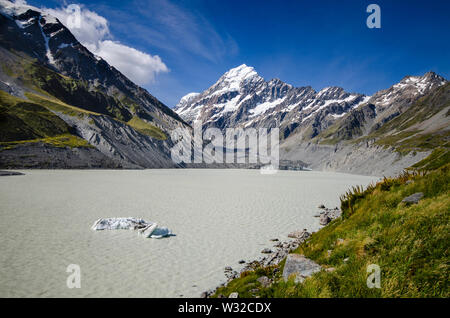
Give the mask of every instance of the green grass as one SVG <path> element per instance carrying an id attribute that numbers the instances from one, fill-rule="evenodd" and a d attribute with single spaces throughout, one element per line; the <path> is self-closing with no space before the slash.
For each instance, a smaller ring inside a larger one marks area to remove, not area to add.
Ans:
<path id="1" fill-rule="evenodd" d="M 20 145 L 30 144 L 37 143 L 44 143 L 50 145 L 54 147 L 58 147 L 65 148 L 63 147 L 77 148 L 81 147 L 88 148 L 94 148 L 94 146 L 90 145 L 87 141 L 77 136 L 69 134 L 64 134 L 56 136 L 41 138 L 8 142 L 0 142 L 0 150 L 12 149 Z"/>
<path id="2" fill-rule="evenodd" d="M 167 137 L 161 129 L 147 122 L 140 118 L 135 116 L 131 120 L 127 122 L 127 124 L 141 133 L 160 140 L 165 140 L 168 138 Z"/>
<path id="3" fill-rule="evenodd" d="M 10 95 L 0 90 L 0 141 L 5 142 L 50 137 L 70 132 L 70 127 L 62 120 L 46 108 L 42 106 Z"/>
<path id="4" fill-rule="evenodd" d="M 72 128 L 61 119 L 42 105 L 19 98 L 6 93 L 0 90 L 0 146 L 1 150 L 11 149 L 21 144 L 43 142 L 58 147 L 91 147 L 85 140 L 72 134 Z"/>
<path id="5" fill-rule="evenodd" d="M 305 280 L 303 284 L 295 284 L 292 280 L 285 282 L 278 274 L 274 276 L 276 281 L 270 288 L 257 287 L 259 291 L 251 295 L 247 292 L 261 275 L 256 270 L 246 274 L 217 291 L 216 296 L 220 293 L 226 296 L 235 291 L 249 297 L 391 297 L 450 297 L 449 279 L 450 275 L 450 244 L 450 166 L 447 153 L 446 162 L 442 161 L 440 166 L 430 157 L 428 162 L 435 162 L 437 169 L 426 172 L 422 171 L 406 172 L 396 178 L 387 178 L 364 189 L 360 187 L 354 188 L 342 197 L 342 204 L 345 211 L 344 217 L 336 220 L 312 235 L 295 253 L 300 253 L 320 264 L 324 268 L 334 267 L 334 272 L 322 271 Z M 367 266 L 371 264 L 378 264 L 381 269 L 381 288 L 368 288 L 366 284 L 367 276 Z M 406 205 L 401 202 L 403 198 L 417 192 L 424 192 L 424 197 L 417 205 Z M 432 157 L 442 156 L 441 151 Z M 280 263 L 280 273 L 284 265 Z M 348 208 L 350 199 L 352 209 Z"/>
<path id="6" fill-rule="evenodd" d="M 43 106 L 51 110 L 72 116 L 83 117 L 86 115 L 101 115 L 98 113 L 90 111 L 77 107 L 69 105 L 57 99 L 38 95 L 33 93 L 25 93 L 25 96 L 31 101 L 35 103 Z"/>
<path id="7" fill-rule="evenodd" d="M 444 165 L 449 162 L 450 162 L 450 153 L 449 148 L 447 143 L 447 147 L 440 147 L 435 149 L 428 157 L 417 163 L 412 166 L 413 169 L 434 170 Z"/>
<path id="8" fill-rule="evenodd" d="M 27 88 L 42 96 L 47 96 L 49 100 L 55 100 L 60 101 L 66 105 L 71 105 L 79 110 L 81 109 L 110 116 L 121 121 L 127 121 L 132 118 L 130 107 L 134 110 L 139 107 L 134 101 L 129 98 L 123 97 L 123 94 L 117 92 L 117 97 L 109 95 L 107 89 L 101 86 L 93 87 L 87 81 L 75 79 L 56 72 L 41 65 L 33 59 L 25 57 L 21 55 L 14 56 L 14 62 L 9 65 L 2 63 L 2 67 L 5 73 L 21 82 Z"/>

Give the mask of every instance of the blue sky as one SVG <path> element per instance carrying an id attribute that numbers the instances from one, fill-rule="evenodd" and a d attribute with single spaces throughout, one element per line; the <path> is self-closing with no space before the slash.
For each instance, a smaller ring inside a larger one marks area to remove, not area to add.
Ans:
<path id="1" fill-rule="evenodd" d="M 47 1 L 27 0 L 29 5 L 57 9 L 75 3 L 107 20 L 109 31 L 106 38 L 152 56 L 159 56 L 161 62 L 167 69 L 153 73 L 150 80 L 143 80 L 142 85 L 156 97 L 172 108 L 185 93 L 202 91 L 210 86 L 227 70 L 244 63 L 253 67 L 266 80 L 276 77 L 295 86 L 311 86 L 316 90 L 333 85 L 340 86 L 349 91 L 370 94 L 394 84 L 407 75 L 420 75 L 430 70 L 437 72 L 448 79 L 450 72 L 450 1 L 423 1 L 405 0 L 385 1 L 343 0 L 339 1 L 267 0 L 192 0 L 188 1 L 152 0 L 119 1 L 111 0 Z M 381 8 L 381 29 L 369 29 L 366 25 L 366 6 L 376 2 Z"/>

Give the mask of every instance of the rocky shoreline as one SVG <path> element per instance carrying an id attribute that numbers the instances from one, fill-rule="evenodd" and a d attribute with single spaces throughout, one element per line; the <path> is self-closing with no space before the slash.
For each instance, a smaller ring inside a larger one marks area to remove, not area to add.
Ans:
<path id="1" fill-rule="evenodd" d="M 294 251 L 313 234 L 306 229 L 291 232 L 287 236 L 293 240 L 287 241 L 281 241 L 277 238 L 271 239 L 270 241 L 276 244 L 271 248 L 265 248 L 260 252 L 265 255 L 261 259 L 248 262 L 241 260 L 237 263 L 246 265 L 241 270 L 237 271 L 230 266 L 225 267 L 224 273 L 227 279 L 225 282 L 213 289 L 203 292 L 200 297 L 203 298 L 208 298 L 216 293 L 217 289 L 225 286 L 231 281 L 239 277 L 243 271 L 250 271 L 257 267 L 265 267 L 277 265 L 290 255 L 290 253 Z M 331 221 L 340 217 L 341 215 L 341 210 L 337 207 L 333 209 L 325 207 L 323 204 L 318 206 L 319 212 L 313 216 L 319 218 L 319 223 L 322 227 L 328 225 Z M 304 268 L 306 263 L 307 271 L 314 272 L 319 265 L 315 264 L 310 260 L 303 257 L 300 261 L 303 265 Z M 267 277 L 263 276 L 258 279 L 262 286 L 270 286 L 273 282 Z M 239 296 L 237 292 L 230 294 L 230 298 L 236 298 Z M 300 282 L 303 278 L 299 278 Z M 298 261 L 296 258 L 294 262 Z"/>

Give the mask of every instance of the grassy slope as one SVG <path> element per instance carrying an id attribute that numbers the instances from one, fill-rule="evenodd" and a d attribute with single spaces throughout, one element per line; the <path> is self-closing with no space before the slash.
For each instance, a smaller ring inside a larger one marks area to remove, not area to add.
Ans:
<path id="1" fill-rule="evenodd" d="M 0 64 L 4 72 L 9 76 L 21 82 L 25 87 L 45 96 L 62 101 L 67 105 L 70 104 L 89 111 L 108 115 L 119 120 L 128 120 L 133 116 L 130 112 L 131 108 L 135 109 L 136 105 L 134 102 L 130 104 L 128 99 L 118 93 L 114 96 L 109 96 L 97 89 L 91 87 L 86 81 L 76 80 L 58 73 L 38 64 L 35 60 L 22 54 L 17 53 L 12 63 L 7 65 L 3 63 Z"/>
<path id="2" fill-rule="evenodd" d="M 23 55 L 15 55 L 14 63 L 8 64 L 0 63 L 4 72 L 8 75 L 16 79 L 20 79 L 24 86 L 36 93 L 29 92 L 25 94 L 29 101 L 35 104 L 43 106 L 51 110 L 63 113 L 72 116 L 77 116 L 81 118 L 87 115 L 98 115 L 102 114 L 110 116 L 114 119 L 124 123 L 137 130 L 141 133 L 156 139 L 163 140 L 168 138 L 161 129 L 140 118 L 136 114 L 140 111 L 140 106 L 130 98 L 119 93 L 115 94 L 114 97 L 108 96 L 99 91 L 92 90 L 87 83 L 73 79 L 55 72 L 36 63 L 35 60 Z M 78 107 L 64 101 L 64 100 L 82 103 L 83 107 Z M 1 104 L 6 98 L 3 93 Z M 99 107 L 100 103 L 103 108 Z"/>
<path id="3" fill-rule="evenodd" d="M 333 222 L 316 233 L 296 251 L 316 261 L 325 268 L 334 267 L 334 272 L 322 271 L 314 275 L 302 284 L 296 284 L 292 281 L 284 282 L 280 277 L 284 262 L 279 265 L 279 271 L 274 274 L 273 268 L 258 268 L 254 271 L 244 273 L 225 287 L 218 290 L 216 296 L 221 293 L 227 296 L 235 290 L 243 297 L 349 297 L 450 297 L 449 277 L 450 207 L 450 166 L 448 158 L 444 161 L 438 156 L 430 156 L 424 163 L 434 168 L 441 167 L 423 174 L 419 173 L 406 173 L 396 179 L 385 179 L 363 191 L 357 187 L 341 198 L 344 217 Z M 366 283 L 367 275 L 366 270 L 369 264 L 378 264 L 381 268 L 381 289 L 368 289 Z M 423 192 L 426 196 L 416 205 L 407 206 L 400 200 L 416 192 Z M 277 282 L 268 288 L 262 288 L 256 279 L 264 275 L 275 278 Z M 258 292 L 249 292 L 258 287 Z M 350 200 L 351 210 L 348 204 Z"/>
<path id="4" fill-rule="evenodd" d="M 143 134 L 147 135 L 154 138 L 161 140 L 163 140 L 167 139 L 167 137 L 162 130 L 155 126 L 147 122 L 140 118 L 135 116 L 131 120 L 127 122 L 127 124 Z"/>
<path id="5" fill-rule="evenodd" d="M 61 147 L 91 147 L 85 140 L 71 133 L 71 128 L 62 120 L 45 107 L 39 104 L 21 99 L 8 94 L 0 90 L 0 148 L 7 149 L 19 144 L 28 143 L 42 142 Z"/>

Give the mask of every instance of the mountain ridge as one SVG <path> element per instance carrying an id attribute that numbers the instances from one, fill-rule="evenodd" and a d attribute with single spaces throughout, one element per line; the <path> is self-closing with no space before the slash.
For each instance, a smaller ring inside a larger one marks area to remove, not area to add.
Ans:
<path id="1" fill-rule="evenodd" d="M 215 127 L 222 129 L 231 128 L 280 128 L 280 159 L 290 162 L 305 162 L 312 168 L 366 174 L 393 174 L 423 159 L 431 153 L 433 147 L 406 147 L 399 143 L 386 143 L 392 130 L 381 129 L 387 127 L 390 122 L 405 113 L 419 101 L 442 87 L 446 88 L 448 83 L 446 79 L 431 71 L 421 76 L 406 76 L 399 82 L 370 96 L 346 91 L 342 87 L 330 86 L 317 91 L 308 86 L 297 88 L 278 79 L 266 81 L 251 67 L 244 64 L 226 72 L 217 82 L 201 93 L 190 94 L 183 98 L 174 110 L 189 123 L 200 119 L 204 128 Z M 447 116 L 435 120 L 449 124 Z M 411 121 L 421 112 L 410 113 Z M 433 130 L 430 136 L 437 136 L 440 130 Z M 447 127 L 441 125 L 439 129 L 446 131 Z M 423 138 L 421 132 L 417 130 L 417 136 Z M 442 144 L 446 144 L 446 139 L 441 139 Z"/>
<path id="2" fill-rule="evenodd" d="M 48 109 L 71 127 L 70 133 L 76 138 L 84 139 L 99 153 L 114 163 L 110 166 L 136 168 L 149 168 L 176 167 L 170 157 L 171 140 L 167 138 L 171 130 L 180 127 L 189 127 L 179 116 L 144 89 L 135 84 L 103 59 L 96 56 L 80 43 L 66 27 L 57 19 L 35 7 L 0 0 L 0 89 L 9 94 L 2 101 L 2 111 L 15 115 L 0 118 L 1 127 L 9 127 L 7 131 L 12 131 L 23 113 L 14 114 L 14 105 L 28 103 Z M 4 142 L 12 142 L 11 138 L 1 139 L 0 163 L 4 163 L 2 156 L 12 157 L 20 155 L 25 141 L 29 150 L 32 144 L 44 143 L 51 138 L 57 137 L 58 131 L 48 129 L 36 135 L 41 138 L 25 140 L 16 140 L 14 146 Z M 73 153 L 74 149 L 67 143 L 67 154 Z M 53 144 L 46 144 L 49 151 L 53 151 Z M 40 162 L 34 162 L 29 165 L 39 167 Z M 70 167 L 70 162 L 66 162 L 62 167 Z M 9 105 L 5 100 L 14 100 Z"/>

